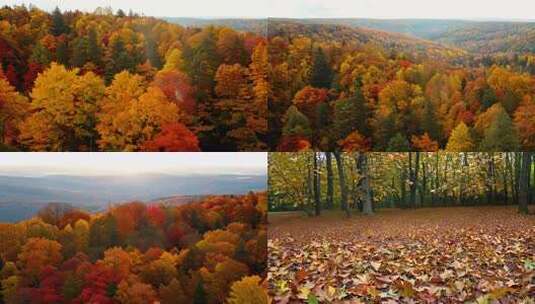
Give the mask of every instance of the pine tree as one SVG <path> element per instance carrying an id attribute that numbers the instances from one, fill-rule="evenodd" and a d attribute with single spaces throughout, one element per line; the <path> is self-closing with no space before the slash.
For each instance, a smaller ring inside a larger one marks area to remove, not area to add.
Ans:
<path id="1" fill-rule="evenodd" d="M 435 107 L 431 101 L 427 100 L 424 106 L 422 122 L 421 124 L 422 132 L 427 133 L 433 140 L 440 141 L 442 138 L 441 131 L 441 127 L 439 123 L 439 120 L 436 115 Z"/>
<path id="2" fill-rule="evenodd" d="M 201 278 L 199 281 L 197 284 L 194 295 L 193 300 L 193 304 L 206 304 L 206 292 L 204 288 L 204 284 Z"/>
<path id="3" fill-rule="evenodd" d="M 319 46 L 314 53 L 313 64 L 311 74 L 311 86 L 318 88 L 330 88 L 331 86 L 333 76 L 333 72 L 328 62 L 325 54 Z"/>
<path id="4" fill-rule="evenodd" d="M 72 54 L 70 61 L 71 66 L 76 67 L 83 67 L 84 65 L 88 60 L 88 42 L 86 38 L 81 37 L 81 38 L 76 39 L 73 43 Z"/>
<path id="5" fill-rule="evenodd" d="M 89 31 L 87 39 L 87 54 L 88 58 L 87 59 L 97 66 L 101 66 L 102 60 L 102 50 L 99 43 L 97 39 L 97 33 L 95 29 L 91 28 Z"/>
<path id="6" fill-rule="evenodd" d="M 135 66 L 132 59 L 129 55 L 127 51 L 124 43 L 122 39 L 119 37 L 113 41 L 111 47 L 111 51 L 106 67 L 106 81 L 110 82 L 113 78 L 115 74 L 119 73 L 125 70 L 132 72 Z"/>
<path id="7" fill-rule="evenodd" d="M 446 147 L 446 151 L 455 152 L 467 152 L 474 151 L 475 147 L 469 128 L 462 121 L 452 132 L 449 139 L 448 143 Z"/>
<path id="8" fill-rule="evenodd" d="M 502 109 L 498 114 L 490 126 L 485 132 L 484 138 L 481 144 L 481 150 L 484 151 L 507 152 L 516 151 L 519 149 L 520 145 L 517 132 L 509 115 Z"/>
<path id="9" fill-rule="evenodd" d="M 52 24 L 50 28 L 50 31 L 52 35 L 57 36 L 68 33 L 69 29 L 64 20 L 63 15 L 58 7 L 56 7 L 52 15 Z"/>
<path id="10" fill-rule="evenodd" d="M 359 86 L 357 84 L 355 91 L 355 95 L 350 98 L 336 101 L 334 108 L 334 117 L 333 128 L 337 139 L 344 139 L 351 133 L 356 130 L 361 134 L 365 136 L 370 136 L 370 130 L 367 121 L 371 114 L 364 97 Z"/>
<path id="11" fill-rule="evenodd" d="M 152 66 L 153 67 L 159 70 L 162 68 L 163 64 L 159 54 L 158 55 L 157 45 L 155 41 L 152 37 L 148 36 L 150 37 L 146 37 L 146 43 L 147 55 L 148 59 Z"/>
<path id="12" fill-rule="evenodd" d="M 283 135 L 286 136 L 296 136 L 294 135 L 300 136 L 309 137 L 312 132 L 308 118 L 298 110 L 295 106 L 291 106 L 286 113 L 284 118 L 285 124 L 283 128 Z"/>
<path id="13" fill-rule="evenodd" d="M 392 137 L 388 143 L 387 152 L 406 152 L 410 151 L 410 147 L 407 138 L 400 133 L 398 133 L 393 137 Z"/>
<path id="14" fill-rule="evenodd" d="M 68 46 L 66 39 L 60 39 L 56 47 L 56 61 L 61 64 L 67 66 L 69 61 Z"/>
<path id="15" fill-rule="evenodd" d="M 122 18 L 126 16 L 125 12 L 121 9 L 119 9 L 116 14 L 117 17 Z"/>
<path id="16" fill-rule="evenodd" d="M 30 61 L 33 62 L 37 63 L 42 66 L 48 66 L 52 60 L 52 56 L 49 50 L 40 43 L 37 43 L 33 49 L 31 54 Z"/>

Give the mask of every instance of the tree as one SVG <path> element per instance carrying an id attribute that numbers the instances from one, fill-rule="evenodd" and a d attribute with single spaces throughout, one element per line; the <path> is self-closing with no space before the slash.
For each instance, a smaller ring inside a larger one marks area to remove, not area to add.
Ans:
<path id="1" fill-rule="evenodd" d="M 519 204 L 518 209 L 520 213 L 527 214 L 529 213 L 528 207 L 529 201 L 529 189 L 530 173 L 532 170 L 531 166 L 532 162 L 532 153 L 528 152 L 523 152 L 522 155 L 521 166 L 519 180 L 519 193 L 520 191 L 519 200 Z"/>
<path id="2" fill-rule="evenodd" d="M 494 151 L 498 152 L 507 151 L 516 151 L 520 145 L 518 140 L 517 133 L 511 119 L 507 113 L 502 109 L 497 115 L 495 119 L 490 126 L 485 132 L 485 136 L 481 144 L 481 150 L 486 151 Z"/>
<path id="3" fill-rule="evenodd" d="M 121 303 L 128 304 L 134 304 L 153 303 L 157 301 L 156 293 L 150 285 L 140 282 L 138 278 L 134 275 L 130 275 L 128 279 L 124 280 L 119 283 L 115 299 Z"/>
<path id="4" fill-rule="evenodd" d="M 373 214 L 372 203 L 371 191 L 369 179 L 368 158 L 367 153 L 359 153 L 357 162 L 360 163 L 360 167 L 362 171 L 360 172 L 362 175 L 361 179 L 362 191 L 364 192 L 364 196 L 363 213 L 367 215 Z"/>
<path id="5" fill-rule="evenodd" d="M 247 78 L 248 70 L 240 65 L 238 64 L 231 65 L 221 64 L 217 70 L 215 77 L 216 82 L 215 91 L 218 96 L 224 98 L 236 99 L 241 98 L 248 97 L 249 95 L 247 83 Z"/>
<path id="6" fill-rule="evenodd" d="M 293 106 L 288 109 L 285 115 L 283 120 L 284 122 L 283 135 L 288 136 L 301 136 L 306 138 L 310 136 L 312 131 L 311 132 L 310 124 L 308 118 L 304 115 L 294 106 Z"/>
<path id="7" fill-rule="evenodd" d="M 181 123 L 172 123 L 162 127 L 162 131 L 151 140 L 145 142 L 140 150 L 146 151 L 161 152 L 196 152 L 200 151 L 199 142 L 195 134 L 190 131 Z"/>
<path id="8" fill-rule="evenodd" d="M 388 143 L 387 151 L 390 152 L 405 152 L 410 151 L 410 147 L 408 142 L 405 136 L 404 137 L 401 133 L 397 133 L 394 137 L 392 137 Z"/>
<path id="9" fill-rule="evenodd" d="M 56 7 L 53 12 L 52 15 L 52 24 L 50 28 L 50 33 L 55 36 L 59 36 L 63 34 L 67 34 L 69 32 L 69 28 L 67 24 L 65 23 L 63 15 L 58 7 Z"/>
<path id="10" fill-rule="evenodd" d="M 207 303 L 206 300 L 206 293 L 204 288 L 204 284 L 202 280 L 203 279 L 199 279 L 196 286 L 193 298 L 193 304 L 203 304 Z"/>
<path id="11" fill-rule="evenodd" d="M 22 121 L 28 110 L 29 104 L 26 98 L 18 93 L 13 86 L 11 86 L 7 80 L 3 78 L 0 78 L 0 144 L 8 143 L 8 131 L 13 130 L 18 131 L 18 126 Z"/>
<path id="12" fill-rule="evenodd" d="M 521 105 L 517 109 L 514 115 L 514 120 L 515 126 L 518 131 L 518 135 L 522 148 L 529 150 L 535 150 L 535 102 L 532 101 L 533 98 L 525 97 Z"/>
<path id="13" fill-rule="evenodd" d="M 229 304 L 246 304 L 250 303 L 267 304 L 269 303 L 267 293 L 265 288 L 260 285 L 260 277 L 256 276 L 250 276 L 242 278 L 240 281 L 237 281 L 232 284 L 230 296 L 227 300 Z"/>
<path id="14" fill-rule="evenodd" d="M 446 147 L 446 151 L 457 152 L 464 152 L 473 151 L 475 148 L 472 138 L 470 134 L 470 131 L 466 125 L 462 121 L 452 132 L 449 139 L 448 143 Z"/>
<path id="15" fill-rule="evenodd" d="M 333 74 L 332 70 L 328 62 L 325 54 L 322 48 L 318 47 L 315 51 L 313 57 L 313 62 L 310 79 L 310 84 L 314 87 L 319 88 L 323 88 L 330 89 L 331 85 Z"/>
<path id="16" fill-rule="evenodd" d="M 334 205 L 333 197 L 334 191 L 333 175 L 332 162 L 332 153 L 330 152 L 325 152 L 326 158 L 327 181 L 327 187 L 326 208 L 328 209 L 332 209 Z"/>
<path id="17" fill-rule="evenodd" d="M 159 290 L 159 294 L 162 304 L 176 304 L 187 303 L 189 299 L 188 298 L 185 293 L 182 286 L 179 281 L 174 277 L 169 284 L 165 286 L 161 286 Z"/>
<path id="18" fill-rule="evenodd" d="M 343 157 L 341 153 L 339 152 L 333 152 L 335 157 L 336 162 L 338 171 L 338 175 L 340 188 L 341 200 L 341 205 L 342 209 L 346 212 L 346 214 L 349 218 L 350 212 L 347 200 L 347 188 L 345 179 L 344 166 Z"/>
<path id="19" fill-rule="evenodd" d="M 439 150 L 439 146 L 437 142 L 432 140 L 429 136 L 427 132 L 422 135 L 422 136 L 418 137 L 416 136 L 412 136 L 411 143 L 412 141 L 412 145 L 417 151 L 428 152 L 435 152 Z"/>
<path id="20" fill-rule="evenodd" d="M 23 270 L 31 279 L 36 280 L 44 268 L 51 266 L 58 266 L 62 259 L 61 250 L 61 246 L 58 242 L 41 238 L 30 238 L 23 247 L 21 252 L 18 256 L 18 260 L 20 261 Z"/>
<path id="21" fill-rule="evenodd" d="M 53 63 L 50 68 L 39 75 L 35 82 L 34 88 L 31 94 L 33 100 L 31 104 L 32 115 L 28 117 L 21 127 L 21 141 L 30 148 L 34 150 L 61 151 L 72 151 L 89 150 L 93 148 L 96 135 L 94 129 L 96 121 L 95 117 L 97 108 L 97 101 L 103 97 L 105 88 L 102 79 L 90 72 L 78 77 L 79 69 L 69 70 L 60 65 Z"/>

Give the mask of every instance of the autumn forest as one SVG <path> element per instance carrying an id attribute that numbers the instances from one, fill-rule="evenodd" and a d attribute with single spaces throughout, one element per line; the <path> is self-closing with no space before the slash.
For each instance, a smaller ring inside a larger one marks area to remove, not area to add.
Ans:
<path id="1" fill-rule="evenodd" d="M 90 214 L 66 204 L 50 204 L 42 209 L 36 217 L 13 224 L 0 224 L 0 278 L 1 282 L 0 303 L 156 303 L 222 303 L 222 298 L 227 303 L 267 303 L 266 291 L 262 285 L 266 272 L 266 198 L 264 193 L 252 193 L 242 196 L 210 196 L 199 202 L 177 206 L 159 204 L 147 205 L 138 201 L 111 206 L 106 212 Z"/>
<path id="2" fill-rule="evenodd" d="M 272 151 L 300 151 L 312 148 L 321 151 L 439 151 L 531 151 L 534 147 L 534 123 L 532 119 L 535 107 L 535 62 L 533 40 L 535 29 L 533 24 L 471 23 L 452 32 L 446 32 L 434 40 L 408 35 L 368 28 L 386 26 L 393 31 L 396 26 L 384 21 L 366 23 L 361 27 L 358 19 L 313 19 L 307 20 L 275 19 L 268 22 L 269 57 L 271 93 L 268 100 L 269 108 L 270 144 Z M 440 21 L 419 25 L 423 21 L 407 20 L 408 26 L 425 26 L 431 33 Z M 510 35 L 507 41 L 502 35 Z"/>
<path id="3" fill-rule="evenodd" d="M 518 153 L 466 153 L 434 152 L 382 153 L 299 152 L 295 153 L 271 153 L 269 161 L 269 236 L 268 240 L 269 290 L 276 302 L 285 303 L 527 303 L 535 296 L 533 285 L 535 278 L 535 220 L 532 203 L 535 186 L 533 156 L 530 152 Z"/>
<path id="4" fill-rule="evenodd" d="M 224 27 L 187 28 L 155 18 L 101 8 L 92 13 L 55 10 L 49 13 L 34 6 L 4 6 L 0 11 L 0 150 L 26 151 L 259 151 L 266 150 L 265 138 L 267 131 L 266 77 L 267 49 L 262 33 L 240 32 Z"/>

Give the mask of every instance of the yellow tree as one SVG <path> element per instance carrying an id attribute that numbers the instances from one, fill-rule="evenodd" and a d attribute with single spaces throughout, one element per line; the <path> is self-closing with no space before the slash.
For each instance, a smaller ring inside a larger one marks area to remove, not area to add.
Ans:
<path id="1" fill-rule="evenodd" d="M 230 304 L 246 304 L 250 303 L 265 304 L 269 304 L 266 288 L 262 287 L 260 283 L 261 278 L 257 276 L 249 276 L 243 278 L 239 281 L 234 282 L 231 287 L 231 292 L 229 297 L 227 301 Z"/>
<path id="2" fill-rule="evenodd" d="M 475 147 L 469 128 L 462 121 L 452 132 L 449 139 L 448 143 L 446 147 L 446 151 L 455 152 L 467 152 L 474 151 Z"/>
<path id="3" fill-rule="evenodd" d="M 8 139 L 6 135 L 10 131 L 18 132 L 18 125 L 27 113 L 29 108 L 29 104 L 26 97 L 19 94 L 9 83 L 5 78 L 0 77 L 0 143 L 7 143 Z"/>
<path id="4" fill-rule="evenodd" d="M 41 238 L 30 238 L 23 247 L 21 252 L 18 256 L 18 260 L 20 263 L 24 272 L 30 277 L 35 278 L 40 274 L 41 270 L 48 266 L 58 266 L 62 259 L 61 249 L 62 247 L 59 242 Z"/>
<path id="5" fill-rule="evenodd" d="M 122 72 L 116 76 L 111 86 L 107 89 L 105 97 L 100 104 L 99 122 L 97 128 L 100 135 L 99 145 L 102 150 L 114 150 L 135 151 L 140 149 L 145 141 L 150 140 L 161 131 L 162 126 L 177 121 L 179 117 L 178 108 L 175 104 L 169 101 L 160 88 L 150 87 L 144 92 L 142 78 L 131 74 L 127 72 Z"/>
<path id="6" fill-rule="evenodd" d="M 96 136 L 94 132 L 96 105 L 98 100 L 102 98 L 105 88 L 103 80 L 91 72 L 78 76 L 79 69 L 68 70 L 61 65 L 53 63 L 50 68 L 39 75 L 35 82 L 34 88 L 31 94 L 32 99 L 31 106 L 32 114 L 23 124 L 21 128 L 21 141 L 32 150 L 48 150 L 57 151 L 72 150 L 76 151 L 80 150 L 91 149 Z"/>

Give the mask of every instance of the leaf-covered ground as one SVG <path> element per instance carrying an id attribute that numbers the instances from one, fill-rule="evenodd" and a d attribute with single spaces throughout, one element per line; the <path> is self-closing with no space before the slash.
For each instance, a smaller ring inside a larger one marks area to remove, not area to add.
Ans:
<path id="1" fill-rule="evenodd" d="M 270 293 L 276 303 L 494 303 L 535 303 L 535 215 L 519 215 L 514 207 L 467 207 L 463 208 L 432 208 L 412 210 L 381 210 L 374 216 L 353 215 L 349 220 L 339 213 L 329 213 L 318 218 L 306 217 L 299 213 L 269 214 L 269 275 Z"/>

